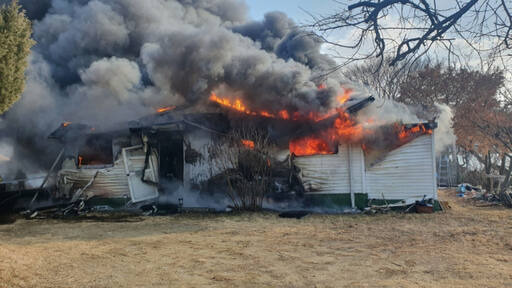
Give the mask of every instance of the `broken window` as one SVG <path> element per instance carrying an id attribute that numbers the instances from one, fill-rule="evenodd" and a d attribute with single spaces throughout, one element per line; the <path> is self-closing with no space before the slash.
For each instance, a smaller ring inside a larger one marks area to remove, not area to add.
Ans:
<path id="1" fill-rule="evenodd" d="M 92 166 L 96 167 L 101 166 L 113 165 L 112 137 L 107 135 L 94 135 L 87 137 L 84 143 L 78 151 L 77 162 L 77 167 Z"/>

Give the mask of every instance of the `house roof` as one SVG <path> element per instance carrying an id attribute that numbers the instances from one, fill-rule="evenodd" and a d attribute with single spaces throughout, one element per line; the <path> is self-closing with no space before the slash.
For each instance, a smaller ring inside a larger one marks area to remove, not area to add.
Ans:
<path id="1" fill-rule="evenodd" d="M 107 127 L 96 128 L 84 123 L 71 123 L 67 122 L 62 124 L 48 136 L 51 139 L 57 139 L 63 141 L 70 141 L 84 135 L 107 133 L 112 133 L 117 131 L 130 130 L 168 129 L 178 131 L 183 131 L 187 126 L 219 133 L 227 133 L 230 128 L 230 122 L 226 113 L 218 113 L 190 112 L 185 108 L 182 109 L 178 108 L 160 113 L 153 113 L 137 119 L 110 125 Z M 344 109 L 350 114 L 356 113 L 375 100 L 373 96 L 356 99 L 349 99 L 345 105 Z M 285 122 L 294 122 L 281 119 L 260 119 L 263 121 L 282 122 L 286 126 Z M 324 125 L 329 119 L 318 122 L 318 125 Z M 259 116 L 249 116 L 253 118 L 263 118 Z M 246 113 L 239 115 L 247 117 Z"/>
<path id="2" fill-rule="evenodd" d="M 226 116 L 221 113 L 192 113 L 188 114 L 170 111 L 152 114 L 137 119 L 125 122 L 121 122 L 107 127 L 95 128 L 87 124 L 79 123 L 72 123 L 66 122 L 62 124 L 47 137 L 63 141 L 71 141 L 77 138 L 85 135 L 109 133 L 115 133 L 120 131 L 137 130 L 148 130 L 163 129 L 181 131 L 185 129 L 185 127 L 190 126 L 200 129 L 204 129 L 220 133 L 225 133 L 229 128 L 229 122 Z"/>

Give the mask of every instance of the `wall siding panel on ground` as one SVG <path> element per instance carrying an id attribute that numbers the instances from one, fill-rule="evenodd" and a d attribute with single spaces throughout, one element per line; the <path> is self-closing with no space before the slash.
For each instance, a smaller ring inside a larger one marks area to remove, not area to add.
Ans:
<path id="1" fill-rule="evenodd" d="M 383 160 L 366 170 L 366 184 L 369 199 L 398 199 L 421 198 L 425 195 L 429 198 L 436 198 L 435 191 L 436 184 L 434 180 L 433 160 L 432 135 L 424 135 L 390 152 Z"/>

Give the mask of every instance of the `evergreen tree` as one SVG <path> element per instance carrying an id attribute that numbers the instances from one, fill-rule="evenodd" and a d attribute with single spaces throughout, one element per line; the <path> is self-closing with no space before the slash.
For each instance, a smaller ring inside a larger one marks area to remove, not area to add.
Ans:
<path id="1" fill-rule="evenodd" d="M 31 38 L 31 22 L 26 17 L 17 0 L 13 0 L 10 5 L 4 5 L 0 7 L 0 115 L 8 110 L 20 97 L 23 91 L 25 82 L 25 77 L 24 73 L 28 64 L 27 59 L 30 53 L 30 49 L 34 42 Z"/>

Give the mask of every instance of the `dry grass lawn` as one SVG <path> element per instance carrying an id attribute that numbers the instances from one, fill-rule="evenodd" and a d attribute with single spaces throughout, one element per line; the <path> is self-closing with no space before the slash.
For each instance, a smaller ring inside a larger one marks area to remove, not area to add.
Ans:
<path id="1" fill-rule="evenodd" d="M 512 287 L 512 209 L 475 207 L 464 200 L 455 198 L 453 191 L 441 191 L 441 198 L 450 201 L 452 209 L 446 213 L 426 214 L 391 214 L 374 216 L 356 215 L 310 215 L 300 220 L 279 218 L 276 214 L 268 213 L 233 215 L 180 215 L 161 217 L 134 217 L 115 222 L 92 220 L 18 220 L 15 224 L 0 225 L 0 287 Z"/>

